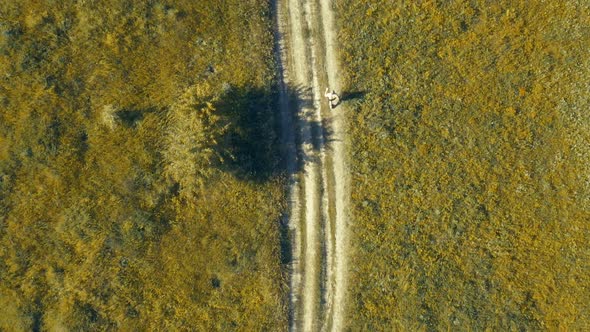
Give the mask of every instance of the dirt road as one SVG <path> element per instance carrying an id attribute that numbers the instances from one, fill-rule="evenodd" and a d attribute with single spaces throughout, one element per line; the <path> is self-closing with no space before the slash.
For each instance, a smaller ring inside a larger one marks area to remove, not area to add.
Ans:
<path id="1" fill-rule="evenodd" d="M 329 0 L 275 0 L 276 26 L 275 34 L 280 87 L 280 103 L 281 135 L 284 155 L 290 177 L 288 226 L 291 243 L 290 295 L 290 312 L 291 330 L 315 331 L 342 330 L 346 295 L 347 199 L 347 190 L 343 126 L 345 108 L 341 106 L 332 111 L 323 96 L 323 89 L 328 86 L 339 91 L 334 41 L 333 14 Z"/>

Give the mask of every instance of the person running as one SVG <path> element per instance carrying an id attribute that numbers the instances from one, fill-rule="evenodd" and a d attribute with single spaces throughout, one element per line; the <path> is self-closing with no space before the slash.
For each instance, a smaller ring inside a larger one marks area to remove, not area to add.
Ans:
<path id="1" fill-rule="evenodd" d="M 331 89 L 327 88 L 326 87 L 325 96 L 328 100 L 330 107 L 330 109 L 334 109 L 339 103 L 340 101 L 340 97 L 336 94 L 334 90 L 329 90 Z"/>

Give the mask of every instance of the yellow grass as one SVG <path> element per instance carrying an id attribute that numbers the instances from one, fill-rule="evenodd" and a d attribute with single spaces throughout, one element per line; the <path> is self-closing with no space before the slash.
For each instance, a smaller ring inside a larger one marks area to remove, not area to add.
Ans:
<path id="1" fill-rule="evenodd" d="M 0 1 L 0 237 L 0 330 L 231 330 L 238 326 L 251 331 L 285 328 L 286 321 L 284 276 L 281 267 L 278 223 L 284 202 L 272 117 L 273 95 L 272 38 L 268 3 L 247 1 L 47 1 Z"/>
<path id="2" fill-rule="evenodd" d="M 435 1 L 375 2 L 349 0 L 338 2 L 344 70 L 348 91 L 364 97 L 348 100 L 352 155 L 354 243 L 350 328 L 367 330 L 488 329 L 497 330 L 582 330 L 590 326 L 590 195 L 590 127 L 588 81 L 590 74 L 590 6 L 585 1 Z"/>

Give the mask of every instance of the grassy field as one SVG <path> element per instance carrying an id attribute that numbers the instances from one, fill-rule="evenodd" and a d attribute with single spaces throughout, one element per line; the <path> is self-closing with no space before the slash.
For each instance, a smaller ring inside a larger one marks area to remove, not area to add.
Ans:
<path id="1" fill-rule="evenodd" d="M 269 3 L 265 1 L 169 1 L 165 0 L 39 1 L 0 1 L 0 330 L 174 330 L 278 330 L 286 328 L 285 276 L 282 272 L 278 223 L 284 204 L 282 177 L 273 127 L 274 79 Z"/>
<path id="2" fill-rule="evenodd" d="M 590 6 L 587 1 L 381 1 L 342 0 L 337 2 L 346 91 L 358 97 L 348 100 L 351 144 L 354 252 L 349 325 L 354 330 L 584 330 L 590 327 L 590 117 Z"/>

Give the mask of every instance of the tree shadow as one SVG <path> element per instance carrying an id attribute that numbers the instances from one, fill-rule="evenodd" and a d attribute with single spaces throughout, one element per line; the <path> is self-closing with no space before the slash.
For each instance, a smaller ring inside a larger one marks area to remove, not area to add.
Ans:
<path id="1" fill-rule="evenodd" d="M 285 180 L 285 192 L 298 179 L 306 164 L 314 162 L 321 163 L 321 151 L 329 151 L 334 132 L 331 119 L 327 118 L 318 121 L 314 108 L 313 95 L 309 87 L 287 86 L 281 84 L 270 91 L 253 88 L 241 88 L 231 87 L 226 89 L 219 102 L 215 105 L 220 115 L 228 120 L 230 124 L 227 132 L 219 141 L 232 157 L 220 166 L 223 171 L 229 172 L 240 179 L 260 183 L 270 181 L 274 178 L 281 178 Z M 293 259 L 292 234 L 290 227 L 290 210 L 286 209 L 280 219 L 279 231 L 280 260 L 283 271 L 289 271 Z M 293 321 L 293 308 L 289 308 L 289 320 Z M 308 147 L 305 154 L 302 147 Z M 310 134 L 304 135 L 304 130 Z"/>
<path id="2" fill-rule="evenodd" d="M 319 162 L 320 150 L 329 148 L 329 143 L 333 141 L 333 131 L 330 119 L 324 119 L 320 123 L 310 112 L 314 112 L 313 94 L 309 87 L 285 87 L 284 97 L 286 98 L 286 114 L 282 108 L 279 92 L 275 89 L 271 91 L 250 87 L 228 87 L 215 106 L 220 115 L 229 121 L 228 130 L 218 143 L 224 147 L 219 149 L 224 157 L 225 162 L 220 165 L 221 169 L 232 174 L 240 179 L 262 183 L 276 177 L 290 178 L 304 169 L 305 164 L 311 162 Z M 311 147 L 308 154 L 303 152 L 303 146 Z M 307 130 L 309 135 L 301 134 Z"/>
<path id="3" fill-rule="evenodd" d="M 229 124 L 227 131 L 220 141 L 223 146 L 221 152 L 224 156 L 225 162 L 221 164 L 220 168 L 233 174 L 237 177 L 244 180 L 253 180 L 259 182 L 264 182 L 282 172 L 278 155 L 278 141 L 275 134 L 272 113 L 274 101 L 270 92 L 255 88 L 238 88 L 230 87 L 224 92 L 216 106 L 218 113 L 227 120 Z"/>
<path id="4" fill-rule="evenodd" d="M 311 87 L 306 87 L 298 86 L 292 87 L 290 86 L 286 88 L 288 92 L 290 100 L 289 109 L 295 123 L 293 127 L 296 131 L 295 138 L 297 142 L 297 147 L 298 167 L 297 172 L 302 171 L 304 167 L 307 163 L 314 162 L 318 163 L 321 162 L 319 152 L 324 151 L 330 151 L 332 142 L 334 141 L 334 131 L 331 117 L 318 119 L 316 114 L 310 115 L 305 113 L 306 111 L 316 113 Z M 307 146 L 311 147 L 309 154 L 302 151 L 302 146 Z M 306 126 L 309 131 L 309 135 L 305 136 L 302 134 Z M 322 103 L 325 100 L 321 99 Z"/>

